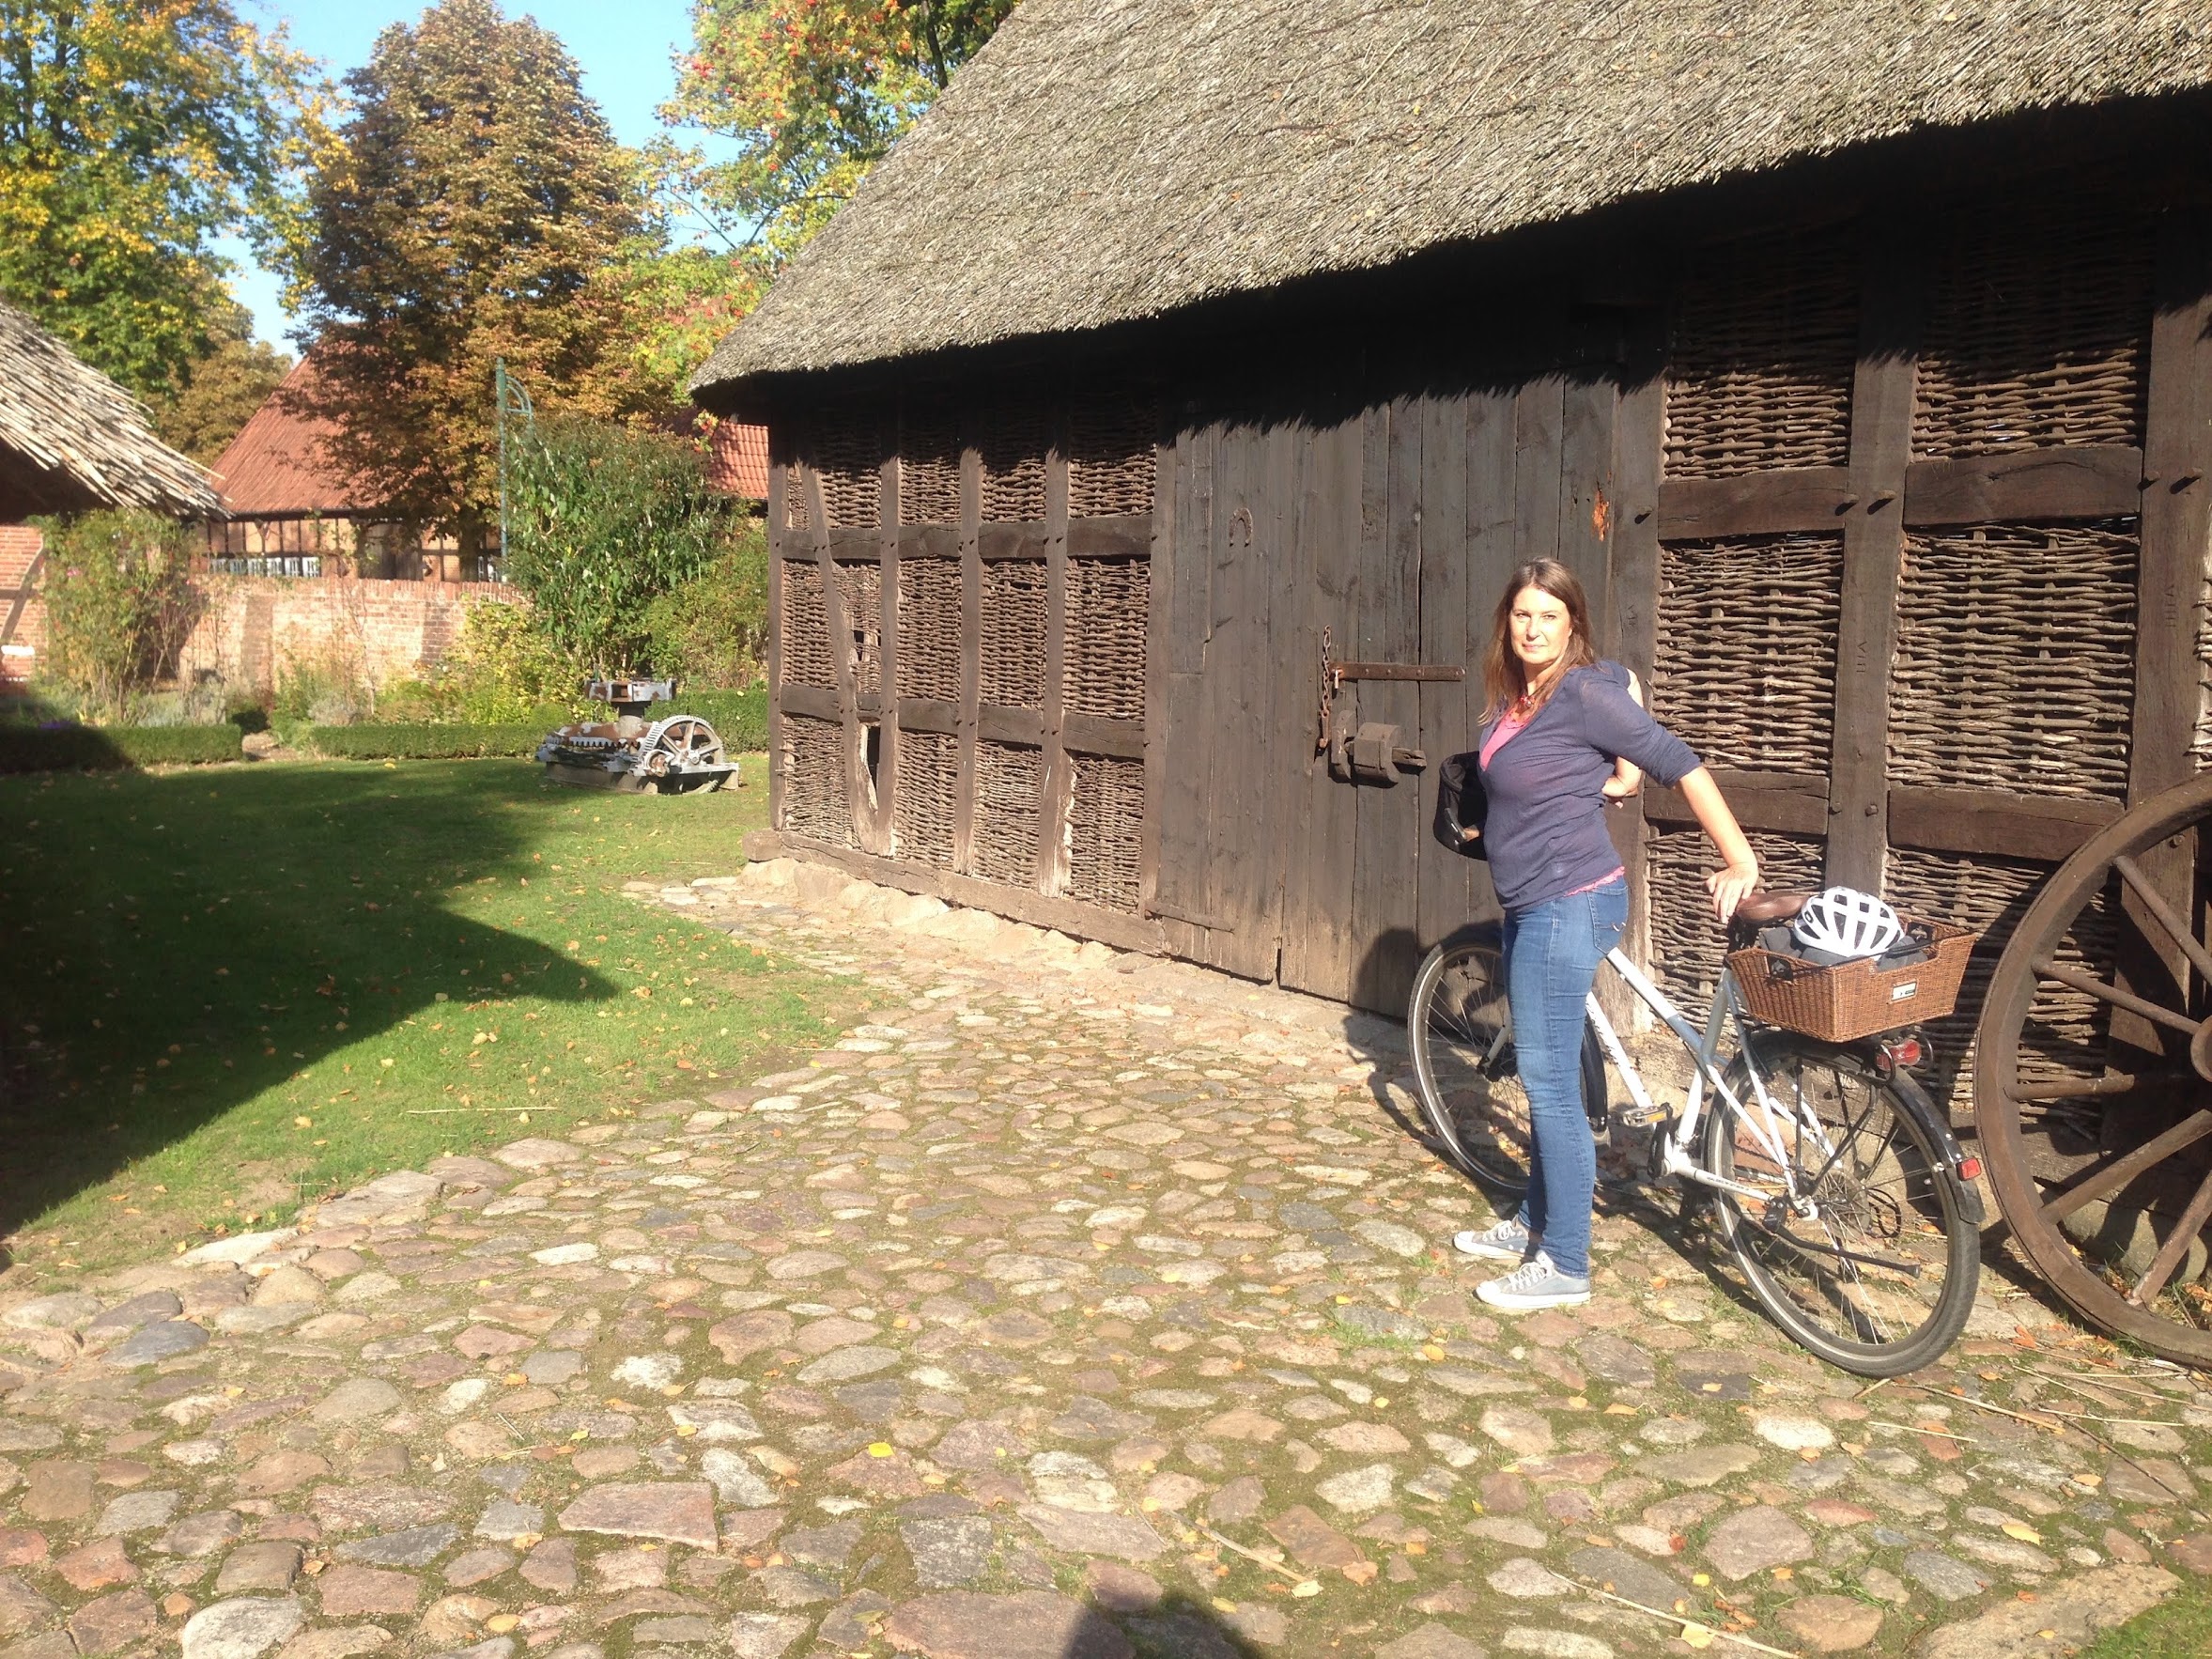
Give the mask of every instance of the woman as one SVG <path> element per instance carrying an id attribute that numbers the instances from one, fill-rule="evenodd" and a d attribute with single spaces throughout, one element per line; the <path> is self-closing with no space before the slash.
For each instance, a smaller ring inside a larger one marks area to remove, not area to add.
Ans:
<path id="1" fill-rule="evenodd" d="M 1708 771 L 1690 749 L 1645 712 L 1634 676 L 1593 650 L 1586 598 L 1577 577 L 1555 560 L 1539 560 L 1516 571 L 1497 607 L 1485 669 L 1487 704 L 1477 745 L 1488 808 L 1480 834 L 1502 907 L 1506 985 L 1533 1134 L 1530 1184 L 1519 1215 L 1482 1232 L 1462 1232 L 1452 1243 L 1464 1255 L 1520 1264 L 1515 1270 L 1477 1287 L 1477 1296 L 1493 1309 L 1529 1310 L 1587 1302 L 1596 1149 L 1581 1096 L 1579 1062 L 1587 1000 L 1599 963 L 1616 942 L 1629 914 L 1625 875 L 1605 825 L 1605 803 L 1634 792 L 1641 772 L 1679 788 L 1724 862 L 1706 884 L 1724 923 L 1758 882 L 1757 861 Z"/>

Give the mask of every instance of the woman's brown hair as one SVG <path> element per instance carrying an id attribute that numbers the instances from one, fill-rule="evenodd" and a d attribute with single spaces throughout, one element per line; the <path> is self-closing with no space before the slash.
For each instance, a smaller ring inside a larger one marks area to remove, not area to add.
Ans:
<path id="1" fill-rule="evenodd" d="M 1531 700 L 1530 715 L 1541 707 L 1565 674 L 1575 667 L 1593 665 L 1599 660 L 1592 643 L 1588 605 L 1585 589 L 1571 570 L 1555 559 L 1539 559 L 1520 566 L 1510 578 L 1495 609 L 1492 640 L 1484 661 L 1483 677 L 1486 701 L 1481 721 L 1496 720 L 1525 692 Z M 1569 614 L 1570 636 L 1557 659 L 1536 685 L 1528 685 L 1510 642 L 1510 620 L 1515 597 L 1531 586 L 1561 601 Z"/>

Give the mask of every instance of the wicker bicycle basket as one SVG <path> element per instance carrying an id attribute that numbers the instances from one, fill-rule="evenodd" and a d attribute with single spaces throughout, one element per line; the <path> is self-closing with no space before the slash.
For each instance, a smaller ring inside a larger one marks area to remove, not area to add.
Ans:
<path id="1" fill-rule="evenodd" d="M 1955 1008 L 1968 961 L 1980 935 L 1951 924 L 1906 916 L 1902 918 L 1915 937 L 1924 938 L 1931 952 L 1927 961 L 1879 972 L 1871 960 L 1825 967 L 1755 946 L 1729 953 L 1727 959 L 1749 1016 L 1759 1023 L 1792 1030 L 1828 1042 L 1844 1042 L 1942 1017 Z"/>

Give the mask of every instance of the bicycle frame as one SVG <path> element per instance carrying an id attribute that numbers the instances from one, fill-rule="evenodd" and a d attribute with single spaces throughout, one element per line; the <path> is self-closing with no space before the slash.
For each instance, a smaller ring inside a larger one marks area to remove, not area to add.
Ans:
<path id="1" fill-rule="evenodd" d="M 1802 1213 L 1811 1214 L 1809 1199 L 1797 1190 L 1794 1162 L 1774 1129 L 1777 1109 L 1756 1064 L 1744 1065 L 1759 1112 L 1750 1113 L 1725 1080 L 1719 1063 L 1728 1025 L 1734 1024 L 1737 1054 L 1746 1049 L 1742 1004 L 1732 971 L 1725 966 L 1702 1033 L 1621 950 L 1616 947 L 1605 959 L 1617 975 L 1689 1052 L 1695 1065 L 1681 1119 L 1669 1124 L 1592 990 L 1586 1003 L 1586 1013 L 1613 1066 L 1619 1073 L 1642 1119 L 1659 1124 L 1656 1171 L 1764 1202 L 1771 1193 L 1712 1174 L 1696 1164 L 1683 1149 L 1694 1144 L 1704 1110 L 1724 1109 L 1740 1127 L 1748 1129 L 1779 1171 L 1790 1203 Z M 1823 1124 L 1800 1102 L 1793 1115 L 1800 1134 L 1809 1134 L 1822 1155 L 1832 1155 Z"/>

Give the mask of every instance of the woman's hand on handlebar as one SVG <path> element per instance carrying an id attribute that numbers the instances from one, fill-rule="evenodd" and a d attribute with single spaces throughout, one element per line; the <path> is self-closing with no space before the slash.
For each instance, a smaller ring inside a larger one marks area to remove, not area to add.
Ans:
<path id="1" fill-rule="evenodd" d="M 1755 857 L 1730 863 L 1707 876 L 1706 883 L 1719 920 L 1725 923 L 1731 919 L 1740 904 L 1757 889 L 1760 873 Z"/>

